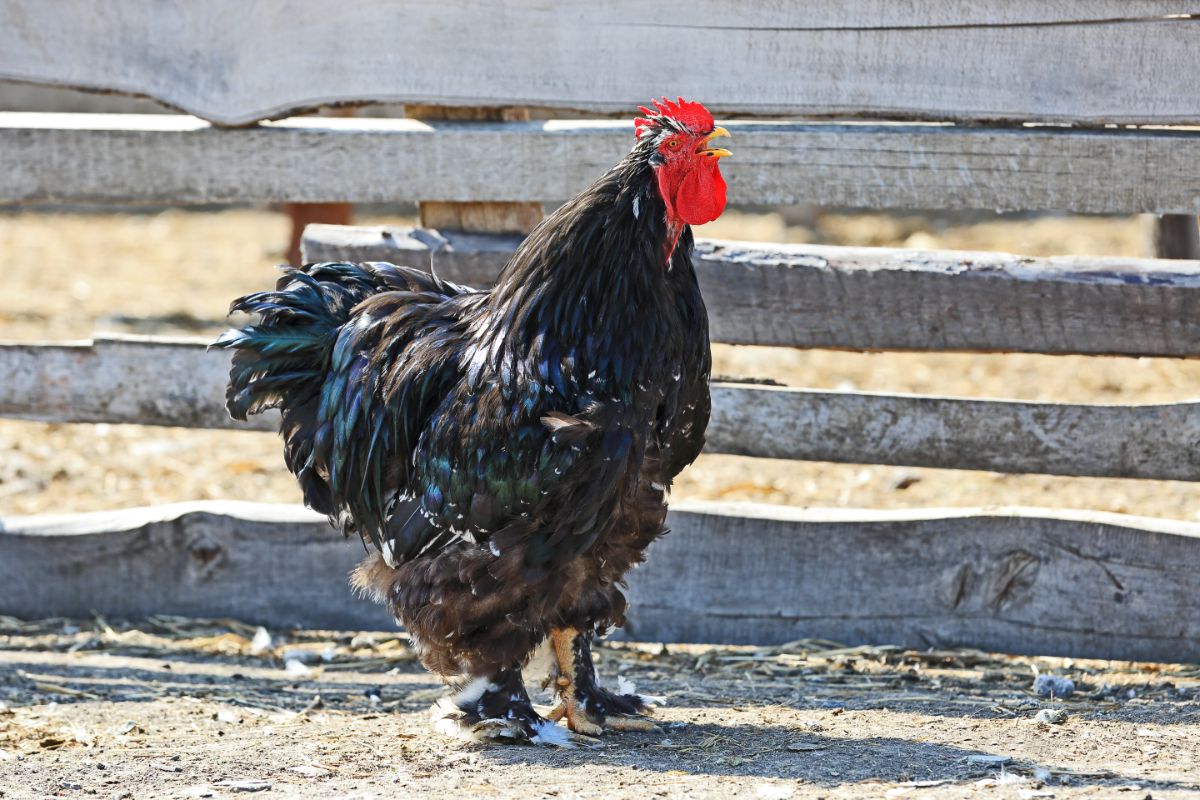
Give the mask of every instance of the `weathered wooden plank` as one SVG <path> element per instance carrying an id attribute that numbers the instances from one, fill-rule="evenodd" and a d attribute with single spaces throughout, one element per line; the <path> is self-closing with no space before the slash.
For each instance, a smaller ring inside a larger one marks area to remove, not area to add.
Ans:
<path id="1" fill-rule="evenodd" d="M 7 113 L 0 116 L 0 201 L 201 203 L 259 201 L 325 202 L 446 201 L 559 201 L 571 198 L 626 154 L 632 142 L 631 123 L 562 121 L 485 123 L 368 119 L 297 118 L 240 130 L 219 130 L 190 116 Z M 1036 128 L 970 128 L 930 125 L 868 125 L 729 122 L 735 156 L 724 163 L 731 202 L 894 208 L 1044 209 L 1093 213 L 1200 213 L 1200 131 Z"/>
<path id="2" fill-rule="evenodd" d="M 278 421 L 274 413 L 252 418 L 249 423 L 234 423 L 224 410 L 224 386 L 228 375 L 230 356 L 225 351 L 206 352 L 204 345 L 195 341 L 142 337 L 121 337 L 81 343 L 0 345 L 0 407 L 0 416 L 52 422 L 101 422 L 164 425 L 198 428 L 242 427 L 255 430 L 277 429 Z"/>
<path id="3" fill-rule="evenodd" d="M 1035 258 L 993 253 L 763 244 L 701 240 L 696 247 L 697 271 L 708 309 L 713 340 L 724 343 L 855 349 L 1020 351 L 1025 352 L 1187 356 L 1200 355 L 1200 261 L 1083 257 Z M 499 271 L 514 240 L 462 236 L 421 230 L 314 226 L 306 232 L 303 248 L 306 260 L 383 260 L 428 267 L 431 255 L 439 274 L 451 280 L 474 284 L 488 283 Z"/>
<path id="4" fill-rule="evenodd" d="M 477 201 L 463 202 L 459 201 L 421 200 L 419 204 L 420 227 L 439 229 L 491 233 L 512 233 L 527 234 L 545 217 L 542 202 Z M 530 119 L 529 110 L 520 108 L 493 108 L 411 105 L 406 107 L 406 117 L 426 122 L 435 121 L 526 121 Z"/>
<path id="5" fill-rule="evenodd" d="M 732 505 L 721 508 L 673 511 L 669 523 L 675 532 L 656 543 L 646 567 L 631 575 L 631 638 L 667 641 L 779 642 L 815 636 L 848 642 L 890 642 L 909 647 L 973 647 L 1010 652 L 1194 662 L 1200 655 L 1200 560 L 1200 525 L 1107 514 L 1029 509 L 935 509 L 901 512 L 824 511 Z"/>
<path id="6" fill-rule="evenodd" d="M 134 617 L 160 613 L 200 616 L 233 616 L 279 627 L 297 625 L 375 629 L 395 627 L 385 609 L 353 598 L 346 579 L 365 551 L 359 543 L 345 541 L 320 516 L 301 507 L 220 501 L 189 503 L 118 511 L 22 518 L 0 518 L 0 607 L 17 616 L 46 616 L 66 612 L 86 616 L 95 613 Z"/>
<path id="7" fill-rule="evenodd" d="M 1085 122 L 1194 122 L 1198 115 L 1193 101 L 1177 89 L 1177 76 L 1200 70 L 1196 27 L 1186 16 L 1199 8 L 1187 0 L 1111 0 L 1053 5 L 1030 0 L 940 1 L 919 3 L 854 0 L 833 4 L 684 0 L 549 4 L 530 0 L 483 8 L 469 0 L 349 1 L 332 14 L 317 0 L 247 4 L 229 0 L 156 7 L 151 13 L 139 0 L 113 0 L 99 10 L 87 0 L 10 0 L 0 7 L 0 78 L 145 95 L 220 123 L 243 124 L 313 106 L 366 100 L 476 106 L 548 106 L 622 112 L 662 91 L 666 75 L 674 92 L 702 100 L 725 112 L 937 119 L 1022 119 Z"/>
<path id="8" fill-rule="evenodd" d="M 804 390 L 722 383 L 713 386 L 713 415 L 708 434 L 707 452 L 777 458 L 1072 475 L 1188 480 L 1200 480 L 1200 403 L 1132 406 L 1099 406 Z M 274 413 L 238 423 L 226 416 L 222 404 L 229 356 L 223 351 L 205 352 L 201 345 L 148 339 L 100 340 L 93 345 L 0 345 L 0 373 L 10 376 L 0 387 L 0 416 L 58 422 L 103 422 L 268 430 L 278 425 Z"/>
<path id="9" fill-rule="evenodd" d="M 1200 480 L 1200 403 L 1122 406 L 1082 405 L 849 392 L 825 392 L 721 383 L 712 385 L 714 413 L 708 431 L 709 451 L 760 457 L 983 470 L 1000 472 L 1186 480 Z"/>
<path id="10" fill-rule="evenodd" d="M 689 504 L 671 512 L 668 523 L 673 533 L 654 544 L 647 564 L 630 573 L 631 613 L 625 636 L 645 640 L 771 644 L 807 637 L 918 647 L 970 647 L 1018 653 L 1160 661 L 1200 661 L 1200 525 L 1107 514 L 1022 509 L 879 512 L 800 510 L 766 506 Z M 21 616 L 78 615 L 134 616 L 161 613 L 240 617 L 274 626 L 386 628 L 391 625 L 383 611 L 351 596 L 345 574 L 362 553 L 358 543 L 344 542 L 317 516 L 296 508 L 244 503 L 210 502 L 115 512 L 0 520 L 0 613 Z"/>

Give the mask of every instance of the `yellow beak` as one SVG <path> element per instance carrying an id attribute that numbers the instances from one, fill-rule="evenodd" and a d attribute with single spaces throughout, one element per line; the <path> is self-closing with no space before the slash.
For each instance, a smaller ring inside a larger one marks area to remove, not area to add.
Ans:
<path id="1" fill-rule="evenodd" d="M 702 154 L 717 158 L 727 157 L 733 155 L 729 149 L 707 147 L 699 151 Z M 722 137 L 730 137 L 730 133 L 725 128 L 717 126 L 703 140 L 703 144 L 707 145 L 712 139 Z"/>

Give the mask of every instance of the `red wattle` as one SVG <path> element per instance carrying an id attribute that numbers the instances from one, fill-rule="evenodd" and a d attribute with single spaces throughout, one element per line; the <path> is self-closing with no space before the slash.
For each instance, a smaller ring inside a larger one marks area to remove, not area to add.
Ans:
<path id="1" fill-rule="evenodd" d="M 700 225 L 717 219 L 724 210 L 726 203 L 726 184 L 716 164 L 711 165 L 701 163 L 687 173 L 679 183 L 674 194 L 673 202 L 668 203 L 668 208 L 672 206 L 679 219 L 690 225 Z"/>

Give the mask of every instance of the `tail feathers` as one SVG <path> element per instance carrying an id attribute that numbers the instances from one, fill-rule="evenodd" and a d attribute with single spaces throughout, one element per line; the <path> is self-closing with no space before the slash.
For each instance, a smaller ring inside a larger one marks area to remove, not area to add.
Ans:
<path id="1" fill-rule="evenodd" d="M 329 263 L 311 265 L 303 270 L 285 267 L 275 290 L 253 293 L 233 301 L 229 311 L 258 315 L 257 324 L 225 331 L 211 346 L 234 350 L 226 396 L 226 408 L 233 418 L 244 421 L 248 416 L 274 408 L 281 409 L 286 464 L 299 480 L 307 505 L 322 513 L 333 514 L 337 508 L 322 467 L 314 457 L 314 439 L 323 384 L 330 365 L 331 353 L 341 328 L 350 318 L 354 307 L 364 299 L 386 288 L 391 274 L 368 265 Z"/>
<path id="2" fill-rule="evenodd" d="M 310 325 L 291 330 L 260 326 L 228 331 L 214 342 L 212 346 L 237 349 L 232 362 L 226 394 L 226 408 L 233 418 L 244 421 L 248 415 L 279 407 L 287 400 L 293 405 L 302 404 L 316 394 L 320 384 L 322 366 L 334 331 Z"/>
<path id="3" fill-rule="evenodd" d="M 281 412 L 286 464 L 299 480 L 307 505 L 379 546 L 390 538 L 404 551 L 411 547 L 416 533 L 387 531 L 393 504 L 406 481 L 410 455 L 429 405 L 437 399 L 454 337 L 449 331 L 458 321 L 439 306 L 447 298 L 473 290 L 447 283 L 421 270 L 380 263 L 320 263 L 299 270 L 287 267 L 274 290 L 250 294 L 235 301 L 230 310 L 258 315 L 256 324 L 224 332 L 211 346 L 234 350 L 226 399 L 227 410 L 236 420 L 277 407 Z M 401 397 L 385 399 L 381 384 L 387 378 Z M 423 347 L 407 350 L 419 338 Z"/>

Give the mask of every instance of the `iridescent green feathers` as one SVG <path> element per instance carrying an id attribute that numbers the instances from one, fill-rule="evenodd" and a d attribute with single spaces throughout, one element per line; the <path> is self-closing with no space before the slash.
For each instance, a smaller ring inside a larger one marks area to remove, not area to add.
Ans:
<path id="1" fill-rule="evenodd" d="M 281 408 L 286 465 L 299 478 L 307 505 L 334 518 L 347 531 L 356 531 L 380 546 L 394 502 L 410 479 L 411 458 L 396 457 L 413 450 L 429 407 L 443 397 L 454 372 L 455 313 L 476 294 L 419 270 L 378 263 L 322 263 L 299 270 L 286 267 L 275 291 L 251 294 L 236 301 L 230 310 L 258 314 L 258 324 L 225 332 L 213 345 L 235 350 L 226 400 L 229 413 L 237 419 L 271 408 Z M 409 345 L 419 340 L 422 345 L 409 351 Z"/>

